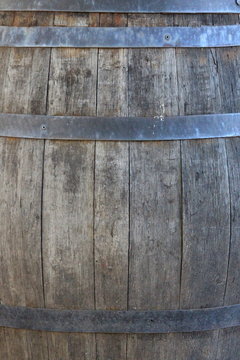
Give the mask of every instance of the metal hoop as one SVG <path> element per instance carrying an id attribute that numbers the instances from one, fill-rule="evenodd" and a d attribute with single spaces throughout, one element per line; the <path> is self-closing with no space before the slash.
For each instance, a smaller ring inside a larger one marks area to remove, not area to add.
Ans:
<path id="1" fill-rule="evenodd" d="M 240 113 L 235 113 L 231 114 L 220 114 L 170 117 L 159 116 L 146 118 L 140 117 L 89 117 L 53 116 L 31 115 L 9 114 L 0 114 L 0 136 L 9 137 L 40 139 L 73 140 L 79 140 L 142 141 L 171 140 L 200 139 L 230 137 L 240 136 Z"/>

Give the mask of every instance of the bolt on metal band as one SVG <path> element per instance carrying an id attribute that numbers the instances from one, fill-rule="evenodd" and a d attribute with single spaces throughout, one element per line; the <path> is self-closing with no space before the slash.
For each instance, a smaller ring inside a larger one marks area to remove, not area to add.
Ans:
<path id="1" fill-rule="evenodd" d="M 191 27 L 133 27 L 125 28 L 121 27 L 117 28 L 77 27 L 16 27 L 0 26 L 0 47 L 27 47 L 60 48 L 64 47 L 85 48 L 148 48 L 179 47 L 196 48 L 240 46 L 240 25 L 229 25 L 227 26 L 213 26 Z"/>

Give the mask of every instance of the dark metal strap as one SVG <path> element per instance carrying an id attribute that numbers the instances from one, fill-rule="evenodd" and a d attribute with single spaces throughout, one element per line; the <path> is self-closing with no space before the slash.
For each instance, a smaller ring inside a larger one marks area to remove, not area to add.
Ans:
<path id="1" fill-rule="evenodd" d="M 100 0 L 96 1 L 84 0 L 40 0 L 36 1 L 30 0 L 0 0 L 0 11 L 48 11 L 93 12 L 102 12 L 145 13 L 240 13 L 240 10 L 236 0 L 189 0 L 185 1 L 179 0 L 131 0 L 132 1 L 126 0 Z"/>
<path id="2" fill-rule="evenodd" d="M 58 332 L 111 333 L 167 333 L 204 331 L 236 327 L 240 326 L 240 305 L 207 309 L 195 310 L 149 311 L 104 311 L 86 310 L 82 311 L 38 309 L 19 307 L 12 307 L 0 305 L 0 326 L 21 329 Z"/>
<path id="3" fill-rule="evenodd" d="M 141 117 L 85 117 L 28 115 L 12 114 L 0 114 L 0 136 L 9 137 L 40 139 L 73 140 L 81 140 L 140 141 L 199 139 L 230 137 L 240 136 L 240 113 L 234 113 L 232 114 L 220 114 L 170 117 L 165 118 L 161 116 L 145 118 Z"/>
<path id="4" fill-rule="evenodd" d="M 191 27 L 138 27 L 120 28 L 72 27 L 12 27 L 0 26 L 0 47 L 46 47 L 103 48 L 151 48 L 174 47 L 198 47 L 202 48 L 211 47 L 217 47 L 240 46 L 240 25 L 230 25 L 226 26 L 213 26 Z"/>

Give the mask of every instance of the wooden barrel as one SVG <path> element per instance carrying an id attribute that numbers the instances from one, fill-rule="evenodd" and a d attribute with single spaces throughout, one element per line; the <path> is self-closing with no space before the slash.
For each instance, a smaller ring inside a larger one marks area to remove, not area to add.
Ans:
<path id="1" fill-rule="evenodd" d="M 169 310 L 215 308 L 240 303 L 240 278 L 239 274 L 240 246 L 239 230 L 240 224 L 240 138 L 179 141 L 138 142 L 76 141 L 60 141 L 0 138 L 0 292 L 1 304 L 14 307 L 91 310 Z M 1 113 L 95 116 L 163 116 L 240 112 L 240 48 L 216 49 L 24 49 L 0 48 L 0 109 Z M 0 332 L 0 358 L 6 360 L 127 360 L 237 360 L 240 352 L 240 331 L 238 327 L 191 333 L 145 334 L 104 334 L 44 332 L 1 327 Z M 239 15 L 210 15 L 110 14 L 20 13 L 1 13 L 0 25 L 29 26 L 185 26 L 239 24 Z"/>

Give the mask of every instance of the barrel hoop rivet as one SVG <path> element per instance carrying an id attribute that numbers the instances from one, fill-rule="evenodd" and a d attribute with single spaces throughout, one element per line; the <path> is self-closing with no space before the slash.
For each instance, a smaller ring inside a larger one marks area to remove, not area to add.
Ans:
<path id="1" fill-rule="evenodd" d="M 164 40 L 167 41 L 167 42 L 171 40 L 171 35 L 169 34 L 165 34 L 164 36 Z"/>

